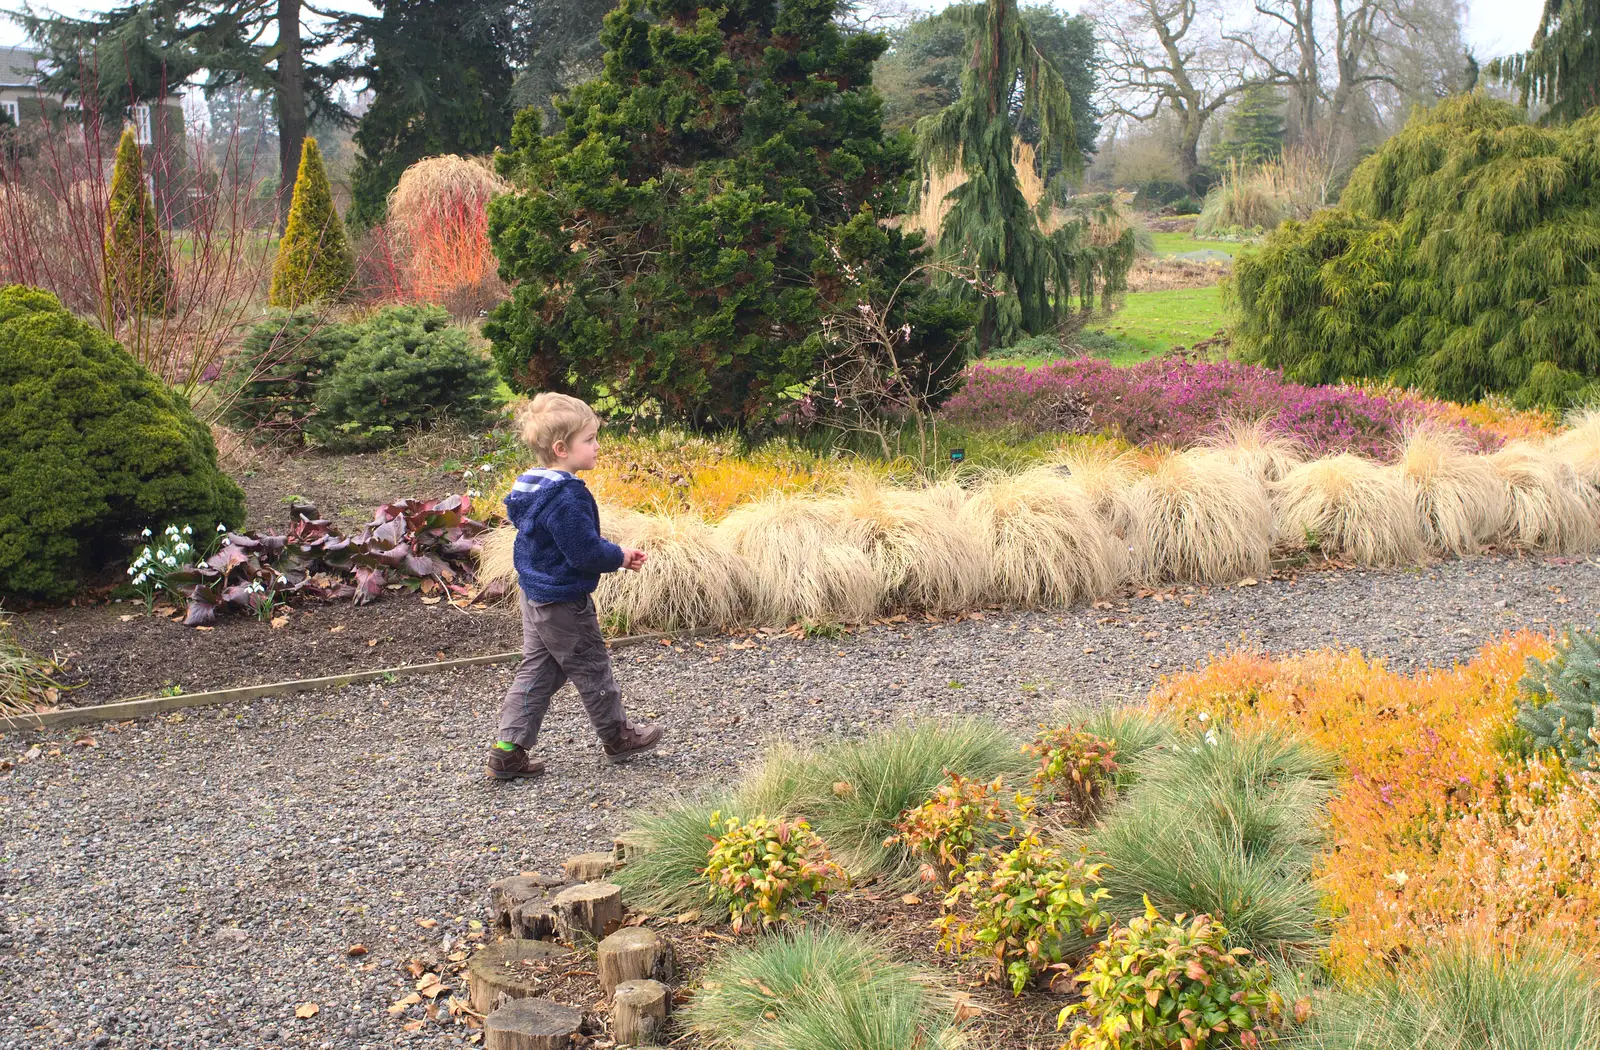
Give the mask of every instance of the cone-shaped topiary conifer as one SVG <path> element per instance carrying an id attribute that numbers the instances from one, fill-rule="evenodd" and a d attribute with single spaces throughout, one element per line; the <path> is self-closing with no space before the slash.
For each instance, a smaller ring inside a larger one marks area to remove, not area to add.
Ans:
<path id="1" fill-rule="evenodd" d="M 520 113 L 499 170 L 521 189 L 490 204 L 490 234 L 504 276 L 517 284 L 512 300 L 497 307 L 484 329 L 503 377 L 517 390 L 560 390 L 703 427 L 743 426 L 793 405 L 782 396 L 814 380 L 823 348 L 821 317 L 857 295 L 853 259 L 839 247 L 844 228 L 868 206 L 878 218 L 891 215 L 912 163 L 909 148 L 882 136 L 880 100 L 870 86 L 872 64 L 888 45 L 877 33 L 843 33 L 833 20 L 839 0 L 625 0 L 603 20 L 604 74 L 556 102 L 564 127 L 543 137 L 537 110 Z M 937 330 L 928 353 L 948 357 L 953 319 L 908 311 L 905 321 L 918 336 Z M 909 266 L 919 239 L 879 226 L 886 234 L 873 266 Z M 888 274 L 880 283 L 893 290 L 899 278 Z"/>
<path id="2" fill-rule="evenodd" d="M 1279 368 L 1295 381 L 1318 384 L 1363 377 L 1384 378 L 1451 399 L 1470 402 L 1491 393 L 1512 393 L 1520 403 L 1561 407 L 1600 392 L 1600 296 L 1595 295 L 1595 245 L 1600 244 L 1600 166 L 1594 161 L 1600 114 L 1560 127 L 1536 128 L 1514 106 L 1477 94 L 1450 99 L 1422 112 L 1355 170 L 1337 208 L 1322 209 L 1306 223 L 1286 223 L 1257 251 L 1243 254 L 1235 265 L 1232 293 L 1238 316 L 1231 337 L 1240 357 Z"/>
<path id="3" fill-rule="evenodd" d="M 269 305 L 292 308 L 342 296 L 353 282 L 355 274 L 354 259 L 343 224 L 333 202 L 331 188 L 316 140 L 309 136 L 305 138 L 288 219 L 275 264 L 269 298 Z"/>
<path id="4" fill-rule="evenodd" d="M 144 176 L 141 151 L 131 126 L 123 131 L 115 159 L 108 205 L 105 241 L 105 294 L 110 311 L 117 316 L 141 313 L 166 315 L 173 310 L 173 277 L 164 239 Z"/>

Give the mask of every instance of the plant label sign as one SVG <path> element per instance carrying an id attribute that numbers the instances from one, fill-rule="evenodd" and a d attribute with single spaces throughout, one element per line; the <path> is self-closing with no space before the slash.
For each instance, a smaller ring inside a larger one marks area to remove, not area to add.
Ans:
<path id="1" fill-rule="evenodd" d="M 950 461 L 954 464 L 963 462 L 965 458 L 965 450 L 961 448 L 952 448 L 949 452 Z"/>

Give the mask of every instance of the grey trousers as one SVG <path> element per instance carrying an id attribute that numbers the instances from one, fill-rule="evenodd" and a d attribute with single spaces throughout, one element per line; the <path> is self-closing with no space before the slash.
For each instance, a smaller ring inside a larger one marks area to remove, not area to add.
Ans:
<path id="1" fill-rule="evenodd" d="M 569 679 L 573 684 L 602 743 L 613 744 L 622 734 L 625 718 L 621 695 L 614 682 L 609 655 L 600 629 L 592 597 L 570 602 L 534 603 L 522 596 L 523 655 L 500 711 L 499 739 L 533 749 L 552 697 Z"/>

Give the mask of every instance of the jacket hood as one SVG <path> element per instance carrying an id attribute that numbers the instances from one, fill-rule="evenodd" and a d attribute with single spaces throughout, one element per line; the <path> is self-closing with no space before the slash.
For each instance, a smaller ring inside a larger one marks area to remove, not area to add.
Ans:
<path id="1" fill-rule="evenodd" d="M 557 492 L 569 483 L 577 480 L 574 474 L 548 468 L 535 468 L 524 472 L 518 477 L 505 500 L 509 520 L 518 524 L 543 508 Z"/>

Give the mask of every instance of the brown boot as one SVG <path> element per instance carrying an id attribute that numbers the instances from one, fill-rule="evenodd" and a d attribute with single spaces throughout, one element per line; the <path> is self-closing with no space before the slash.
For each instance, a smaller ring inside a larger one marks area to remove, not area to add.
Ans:
<path id="1" fill-rule="evenodd" d="M 503 780 L 538 777 L 545 773 L 546 765 L 542 759 L 530 758 L 525 749 L 519 745 L 508 751 L 491 744 L 486 772 L 491 778 Z"/>
<path id="2" fill-rule="evenodd" d="M 615 742 L 603 744 L 605 761 L 612 764 L 624 762 L 640 754 L 654 749 L 663 737 L 664 729 L 659 725 L 640 726 L 629 720 L 625 723 L 621 733 Z"/>

